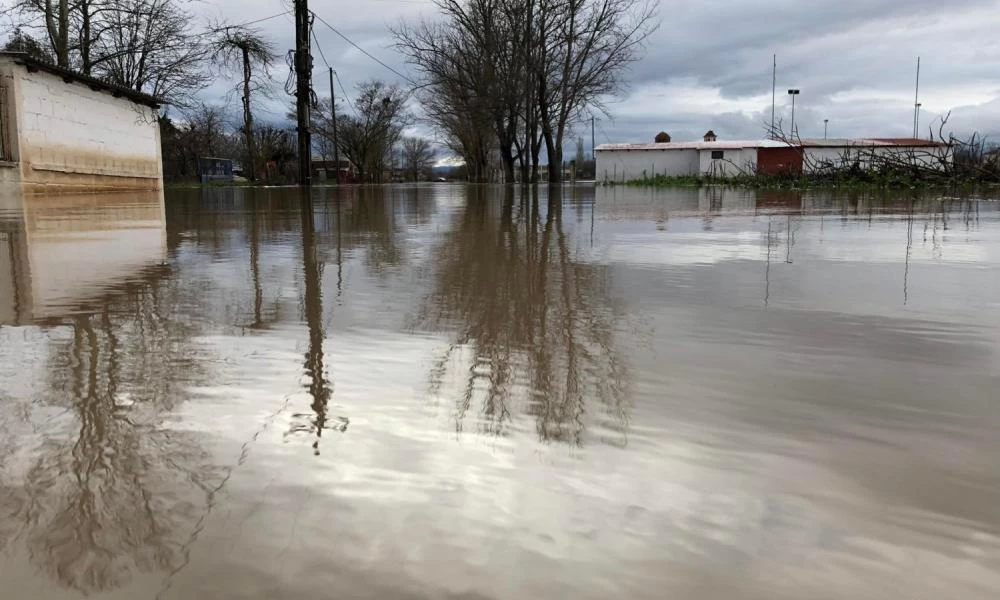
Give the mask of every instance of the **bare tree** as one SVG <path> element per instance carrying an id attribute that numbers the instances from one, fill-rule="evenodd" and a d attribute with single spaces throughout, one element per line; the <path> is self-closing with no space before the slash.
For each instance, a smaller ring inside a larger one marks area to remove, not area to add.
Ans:
<path id="1" fill-rule="evenodd" d="M 545 19 L 552 19 L 552 28 L 543 39 L 554 40 L 546 59 L 540 67 L 539 80 L 544 89 L 539 90 L 538 99 L 542 126 L 549 163 L 549 182 L 562 181 L 563 138 L 569 127 L 586 106 L 600 108 L 602 98 L 620 92 L 624 84 L 624 74 L 627 67 L 639 57 L 645 41 L 656 28 L 655 7 L 652 3 L 633 0 L 539 0 L 540 11 Z"/>
<path id="2" fill-rule="evenodd" d="M 434 152 L 430 142 L 427 139 L 418 137 L 405 137 L 402 142 L 402 161 L 408 178 L 413 181 L 417 181 L 423 175 L 429 171 L 433 161 L 434 156 Z"/>
<path id="3" fill-rule="evenodd" d="M 515 163 L 526 155 L 525 146 L 520 143 L 521 118 L 527 102 L 523 84 L 527 76 L 525 54 L 529 48 L 527 31 L 520 21 L 531 2 L 491 0 L 435 0 L 445 19 L 445 23 L 425 21 L 414 27 L 400 26 L 395 32 L 397 46 L 424 75 L 426 91 L 422 98 L 425 105 L 432 105 L 429 115 L 434 123 L 459 143 L 461 152 L 475 177 L 484 175 L 487 154 L 495 148 L 502 163 L 506 181 L 515 181 Z M 483 145 L 482 138 L 492 136 L 496 142 Z M 474 124 L 476 132 L 467 131 Z"/>
<path id="4" fill-rule="evenodd" d="M 14 29 L 10 37 L 3 47 L 3 51 L 20 52 L 25 53 L 37 59 L 49 62 L 54 62 L 52 55 L 48 48 L 29 34 L 18 27 Z"/>
<path id="5" fill-rule="evenodd" d="M 243 151 L 244 140 L 238 135 L 233 133 L 225 107 L 201 103 L 185 111 L 176 122 L 165 115 L 160 118 L 161 141 L 165 179 L 180 180 L 195 177 L 198 173 L 198 157 L 214 157 L 239 159 Z"/>
<path id="6" fill-rule="evenodd" d="M 72 9 L 69 0 L 14 0 L 13 8 L 18 14 L 19 19 L 15 23 L 15 33 L 23 33 L 21 29 L 42 30 L 49 49 L 57 65 L 66 68 L 70 66 L 71 55 L 70 32 L 72 25 L 70 16 Z"/>
<path id="7" fill-rule="evenodd" d="M 265 174 L 265 179 L 272 180 L 276 178 L 283 178 L 287 181 L 293 180 L 295 171 L 294 164 L 297 158 L 296 138 L 293 131 L 266 124 L 254 128 L 254 143 L 263 163 L 263 170 Z"/>
<path id="8" fill-rule="evenodd" d="M 646 0 L 436 0 L 444 21 L 423 22 L 413 26 L 402 25 L 394 31 L 398 47 L 424 77 L 422 100 L 435 124 L 457 139 L 456 125 L 476 124 L 477 135 L 464 135 L 473 142 L 460 144 L 467 163 L 475 168 L 483 126 L 491 130 L 507 182 L 514 181 L 514 166 L 519 162 L 523 179 L 527 179 L 529 160 L 535 174 L 543 140 L 549 160 L 549 180 L 557 183 L 562 175 L 563 138 L 586 108 L 601 110 L 602 99 L 623 89 L 625 69 L 637 58 L 647 37 L 656 28 L 654 5 Z M 451 116 L 460 116 L 460 123 L 452 122 Z"/>
<path id="9" fill-rule="evenodd" d="M 225 71 L 241 73 L 243 117 L 243 134 L 246 141 L 248 178 L 254 181 L 258 157 L 254 141 L 253 114 L 251 103 L 251 93 L 265 91 L 270 87 L 270 69 L 276 57 L 272 43 L 257 30 L 240 27 L 216 27 L 217 36 L 211 43 L 213 61 Z"/>
<path id="10" fill-rule="evenodd" d="M 45 0 L 44 7 L 44 13 L 46 29 L 59 66 L 69 67 L 69 15 L 68 0 L 58 0 L 58 5 L 53 5 L 52 0 Z"/>
<path id="11" fill-rule="evenodd" d="M 338 127 L 338 140 L 341 153 L 351 161 L 358 171 L 359 178 L 366 182 L 377 182 L 381 180 L 382 171 L 392 149 L 399 139 L 403 128 L 409 121 L 404 105 L 408 95 L 396 85 L 388 85 L 376 79 L 360 84 L 358 96 L 353 104 L 356 114 L 341 118 Z"/>
<path id="12" fill-rule="evenodd" d="M 171 104 L 182 107 L 190 106 L 194 92 L 204 87 L 207 79 L 202 67 L 206 52 L 198 34 L 193 31 L 193 16 L 173 0 L 108 0 L 102 14 L 104 33 L 92 44 L 95 55 L 93 68 L 94 74 L 112 83 L 156 96 Z"/>

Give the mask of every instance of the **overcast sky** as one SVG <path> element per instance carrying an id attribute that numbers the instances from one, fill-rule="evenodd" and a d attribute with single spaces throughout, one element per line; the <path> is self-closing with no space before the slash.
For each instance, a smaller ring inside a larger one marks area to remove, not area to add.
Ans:
<path id="1" fill-rule="evenodd" d="M 631 88 L 608 106 L 610 116 L 601 117 L 597 127 L 597 143 L 650 141 L 658 131 L 665 130 L 677 141 L 697 139 L 710 127 L 723 139 L 758 138 L 764 134 L 763 123 L 770 120 L 772 54 L 777 54 L 777 115 L 789 121 L 788 87 L 802 90 L 796 102 L 796 122 L 802 137 L 823 136 L 823 119 L 829 119 L 830 136 L 909 136 L 912 128 L 916 58 L 921 55 L 921 131 L 948 110 L 954 111 L 947 129 L 964 135 L 974 130 L 1000 137 L 1000 0 L 660 0 L 660 27 L 649 41 L 646 56 L 630 70 Z M 435 8 L 429 0 L 310 0 L 311 8 L 359 45 L 405 75 L 412 72 L 393 49 L 389 27 L 403 20 L 435 17 Z M 314 28 L 323 51 L 350 92 L 359 81 L 374 77 L 395 81 L 398 77 L 364 55 L 317 21 Z M 203 14 L 239 22 L 270 16 L 290 8 L 290 0 L 207 0 L 196 9 Z M 288 15 L 256 25 L 272 36 L 282 51 L 293 46 L 294 21 Z M 326 66 L 316 52 L 315 88 L 319 94 L 327 95 Z M 218 98 L 224 88 L 220 82 L 206 94 L 206 99 Z M 286 100 L 271 107 L 278 119 Z M 286 74 L 283 63 L 275 78 L 283 82 Z M 589 140 L 589 126 L 579 131 Z"/>

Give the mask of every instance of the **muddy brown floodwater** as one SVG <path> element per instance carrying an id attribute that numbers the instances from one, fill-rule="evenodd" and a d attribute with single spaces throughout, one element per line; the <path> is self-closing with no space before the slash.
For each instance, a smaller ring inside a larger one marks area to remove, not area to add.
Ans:
<path id="1" fill-rule="evenodd" d="M 555 192 L 442 185 L 364 189 L 219 189 L 143 194 L 4 198 L 0 221 L 0 597 L 7 599 L 431 598 L 989 599 L 1000 595 L 1000 202 L 977 195 L 758 192 L 717 188 L 650 190 L 568 187 Z"/>

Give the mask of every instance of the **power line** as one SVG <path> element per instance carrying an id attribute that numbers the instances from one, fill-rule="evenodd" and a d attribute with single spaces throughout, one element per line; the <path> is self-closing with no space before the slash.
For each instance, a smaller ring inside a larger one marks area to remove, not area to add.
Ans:
<path id="1" fill-rule="evenodd" d="M 356 115 L 357 115 L 357 111 L 351 102 L 350 98 L 343 85 L 336 70 L 333 70 L 334 77 L 339 85 L 345 100 Z M 325 57 L 318 39 L 314 30 L 312 34 L 316 47 L 324 63 L 328 69 L 333 69 Z"/>
<path id="2" fill-rule="evenodd" d="M 331 66 L 325 57 L 325 56 L 320 45 L 317 37 L 314 30 L 312 30 L 311 33 L 317 49 L 325 65 L 329 68 L 331 68 Z"/>
<path id="3" fill-rule="evenodd" d="M 401 73 L 388 65 L 367 51 L 335 28 L 313 11 L 310 11 L 314 17 L 347 42 L 365 55 L 379 64 L 383 67 L 414 86 L 418 85 L 411 78 Z"/>
<path id="4" fill-rule="evenodd" d="M 339 75 L 335 69 L 334 75 L 339 86 L 344 96 L 345 100 L 348 104 L 357 117 L 359 113 L 351 101 L 349 96 L 346 91 L 346 90 L 339 77 Z"/>
<path id="5" fill-rule="evenodd" d="M 267 21 L 287 15 L 288 11 L 287 11 L 266 17 L 250 21 L 231 25 L 226 25 L 216 28 L 214 28 L 210 31 L 220 31 L 224 29 L 244 27 Z"/>

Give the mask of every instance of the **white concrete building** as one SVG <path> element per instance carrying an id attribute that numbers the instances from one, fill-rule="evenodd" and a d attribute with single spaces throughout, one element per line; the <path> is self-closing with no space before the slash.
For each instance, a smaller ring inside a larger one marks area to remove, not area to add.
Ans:
<path id="1" fill-rule="evenodd" d="M 26 192 L 63 192 L 126 189 L 158 189 L 162 187 L 162 167 L 156 98 L 123 88 L 32 58 L 22 53 L 0 52 L 0 188 L 17 189 Z"/>
<path id="2" fill-rule="evenodd" d="M 595 150 L 597 165 L 597 180 L 622 182 L 660 175 L 673 176 L 706 175 L 725 177 L 746 173 L 756 173 L 759 149 L 790 149 L 789 143 L 771 140 L 717 141 L 635 144 L 606 144 L 597 146 Z"/>

